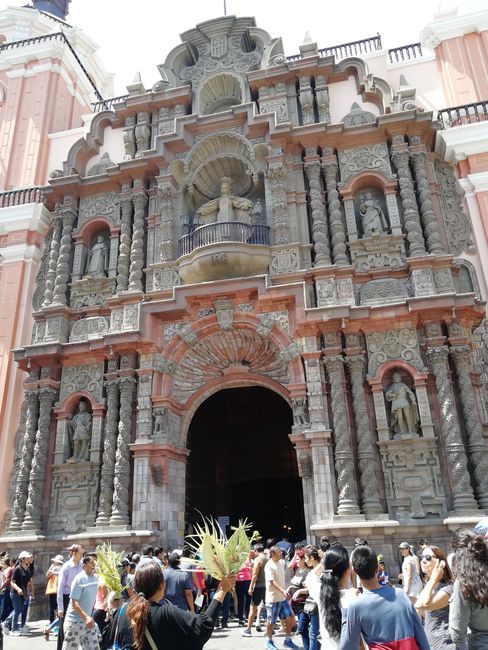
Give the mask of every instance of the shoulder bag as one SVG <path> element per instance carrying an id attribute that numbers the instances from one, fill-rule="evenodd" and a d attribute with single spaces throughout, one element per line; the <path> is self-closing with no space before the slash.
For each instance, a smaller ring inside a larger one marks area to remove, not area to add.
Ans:
<path id="1" fill-rule="evenodd" d="M 153 638 L 146 625 L 145 630 L 145 635 L 152 650 L 158 650 L 158 648 Z"/>

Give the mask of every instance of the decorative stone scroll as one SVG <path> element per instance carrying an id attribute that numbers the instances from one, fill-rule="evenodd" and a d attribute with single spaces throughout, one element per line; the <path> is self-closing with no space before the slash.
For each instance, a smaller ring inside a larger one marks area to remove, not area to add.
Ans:
<path id="1" fill-rule="evenodd" d="M 272 200 L 272 208 L 273 224 L 272 228 L 274 237 L 274 243 L 278 245 L 289 242 L 289 230 L 285 170 L 283 162 L 270 164 L 268 171 L 268 179 Z"/>
<path id="2" fill-rule="evenodd" d="M 434 167 L 437 180 L 440 184 L 441 190 L 439 198 L 441 203 L 442 211 L 450 252 L 455 255 L 460 255 L 463 251 L 471 255 L 475 252 L 472 240 L 472 229 L 469 217 L 465 214 L 462 204 L 462 191 L 449 163 L 436 159 L 434 162 Z"/>
<path id="3" fill-rule="evenodd" d="M 315 122 L 314 107 L 313 94 L 310 77 L 299 77 L 299 100 L 302 116 L 302 124 L 305 125 L 311 124 Z"/>
<path id="4" fill-rule="evenodd" d="M 402 360 L 410 364 L 420 372 L 425 371 L 425 365 L 421 357 L 417 333 L 416 329 L 410 328 L 397 329 L 384 332 L 367 333 L 366 338 L 368 353 L 368 375 L 375 376 L 380 365 L 391 360 Z"/>
<path id="5" fill-rule="evenodd" d="M 175 235 L 174 228 L 175 217 L 174 212 L 174 193 L 170 183 L 163 183 L 158 188 L 159 200 L 161 217 L 160 234 L 161 243 L 160 248 L 161 261 L 166 262 L 175 259 L 174 244 Z"/>
<path id="6" fill-rule="evenodd" d="M 395 278 L 382 279 L 372 280 L 361 286 L 360 301 L 360 305 L 381 305 L 387 303 L 392 303 L 401 302 L 410 296 L 409 286 L 406 280 Z"/>
<path id="7" fill-rule="evenodd" d="M 395 151 L 392 155 L 392 160 L 396 168 L 398 173 L 400 192 L 404 215 L 404 224 L 407 235 L 407 239 L 409 246 L 409 254 L 413 257 L 425 255 L 426 251 L 424 238 L 412 179 L 409 164 L 410 153 L 406 150 Z"/>
<path id="8" fill-rule="evenodd" d="M 318 116 L 318 121 L 322 123 L 330 123 L 330 101 L 328 88 L 326 82 L 326 78 L 322 74 L 315 77 L 315 89 L 316 101 Z"/>
<path id="9" fill-rule="evenodd" d="M 72 366 L 64 366 L 62 372 L 60 394 L 59 399 L 61 404 L 69 394 L 83 391 L 91 393 L 98 403 L 102 401 L 103 379 L 103 371 L 104 373 L 103 363 L 87 363 L 82 365 Z"/>
<path id="10" fill-rule="evenodd" d="M 145 112 L 139 112 L 137 115 L 137 120 L 134 132 L 136 144 L 136 150 L 135 157 L 138 158 L 143 156 L 145 151 L 149 149 L 151 132 L 149 127 L 150 117 L 149 113 Z"/>
<path id="11" fill-rule="evenodd" d="M 358 173 L 368 170 L 372 170 L 381 172 L 388 178 L 393 178 L 388 155 L 388 149 L 385 143 L 352 148 L 347 150 L 344 150 L 339 153 L 339 160 L 341 175 L 341 180 L 344 184 L 353 176 Z"/>
<path id="12" fill-rule="evenodd" d="M 275 85 L 266 86 L 259 88 L 259 108 L 261 114 L 268 113 L 275 113 L 277 122 L 280 123 L 287 122 L 289 118 L 287 100 L 286 84 L 282 82 Z"/>
<path id="13" fill-rule="evenodd" d="M 71 330 L 70 339 L 69 337 L 70 342 L 77 342 L 101 338 L 109 332 L 109 323 L 107 317 L 90 317 L 76 321 L 73 325 Z"/>
<path id="14" fill-rule="evenodd" d="M 281 274 L 294 272 L 300 268 L 300 254 L 298 248 L 285 248 L 272 251 L 272 257 L 270 266 L 270 270 L 273 275 L 277 275 Z"/>
<path id="15" fill-rule="evenodd" d="M 118 192 L 111 191 L 98 194 L 94 196 L 81 197 L 79 201 L 79 213 L 78 226 L 80 226 L 88 220 L 92 218 L 104 216 L 110 220 L 116 225 L 120 222 L 120 201 Z"/>

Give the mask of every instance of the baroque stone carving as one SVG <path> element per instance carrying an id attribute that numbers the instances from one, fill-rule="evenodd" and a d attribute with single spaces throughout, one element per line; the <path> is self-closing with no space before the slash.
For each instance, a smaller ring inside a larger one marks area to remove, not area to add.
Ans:
<path id="1" fill-rule="evenodd" d="M 306 162 L 304 166 L 306 175 L 309 183 L 309 194 L 312 223 L 312 237 L 314 245 L 315 259 L 315 266 L 327 265 L 331 263 L 328 229 L 327 218 L 325 212 L 325 206 L 322 197 L 320 178 L 320 161 L 314 162 Z"/>
<path id="2" fill-rule="evenodd" d="M 91 439 L 92 421 L 92 416 L 88 411 L 86 401 L 82 398 L 79 402 L 77 411 L 72 417 L 68 423 L 68 428 L 70 443 L 70 451 L 71 455 L 67 462 L 72 463 L 89 461 L 89 447 Z"/>
<path id="3" fill-rule="evenodd" d="M 46 289 L 46 284 L 49 266 L 51 246 L 54 234 L 54 227 L 50 229 L 50 230 L 45 239 L 44 246 L 44 250 L 40 266 L 36 276 L 36 288 L 33 296 L 32 303 L 33 310 L 37 311 L 41 309 L 45 295 Z"/>
<path id="4" fill-rule="evenodd" d="M 410 296 L 409 287 L 406 280 L 394 278 L 372 280 L 361 286 L 360 304 L 364 305 L 369 304 L 373 305 L 378 304 L 391 303 L 403 301 Z"/>
<path id="5" fill-rule="evenodd" d="M 375 376 L 380 365 L 390 360 L 396 360 L 400 359 L 410 364 L 420 372 L 425 371 L 424 363 L 421 357 L 420 352 L 417 334 L 416 330 L 412 328 L 404 328 L 397 330 L 392 330 L 385 332 L 366 333 L 366 338 L 368 353 L 368 375 Z"/>
<path id="6" fill-rule="evenodd" d="M 332 259 L 335 264 L 342 265 L 348 265 L 348 261 L 346 241 L 346 236 L 343 219 L 340 198 L 337 186 L 338 167 L 335 158 L 323 163 L 324 172 L 327 194 L 327 198 L 329 214 L 329 221 L 332 249 Z"/>
<path id="7" fill-rule="evenodd" d="M 106 381 L 107 399 L 107 411 L 105 427 L 104 447 L 101 472 L 100 494 L 98 512 L 96 522 L 96 526 L 104 526 L 108 525 L 110 519 L 112 506 L 114 473 L 116 453 L 116 447 L 118 428 L 120 399 L 119 392 L 119 384 L 118 380 Z"/>
<path id="8" fill-rule="evenodd" d="M 64 366 L 62 371 L 61 386 L 59 400 L 61 404 L 67 396 L 73 393 L 84 391 L 91 393 L 97 402 L 102 402 L 103 376 L 103 363 L 88 363 L 83 365 L 73 366 Z"/>
<path id="9" fill-rule="evenodd" d="M 382 172 L 386 177 L 391 178 L 392 174 L 388 156 L 388 150 L 386 144 L 382 143 L 368 146 L 357 147 L 339 152 L 339 161 L 341 173 L 341 180 L 344 184 L 354 175 L 368 169 Z"/>
<path id="10" fill-rule="evenodd" d="M 364 197 L 361 200 L 359 207 L 361 218 L 363 237 L 370 237 L 384 234 L 388 231 L 388 226 L 386 218 L 378 200 L 374 199 L 370 193 L 366 193 Z"/>
<path id="11" fill-rule="evenodd" d="M 270 268 L 272 273 L 276 275 L 278 274 L 289 273 L 299 269 L 299 253 L 297 249 L 282 249 L 278 250 L 272 251 L 272 258 Z"/>
<path id="12" fill-rule="evenodd" d="M 398 172 L 398 180 L 404 215 L 404 224 L 407 235 L 407 239 L 409 246 L 409 252 L 412 257 L 424 255 L 426 252 L 425 243 L 412 179 L 409 164 L 410 153 L 406 150 L 397 151 L 392 154 L 392 160 Z"/>
<path id="13" fill-rule="evenodd" d="M 307 405 L 307 399 L 304 397 L 300 397 L 298 398 L 292 399 L 293 419 L 294 425 L 294 429 L 296 428 L 301 429 L 305 427 L 309 424 L 309 417 Z"/>
<path id="14" fill-rule="evenodd" d="M 133 206 L 132 199 L 129 193 L 129 188 L 127 185 L 120 197 L 121 221 L 121 227 L 119 239 L 119 251 L 117 267 L 117 283 L 116 288 L 118 294 L 128 289 L 129 276 L 130 254 L 132 231 L 132 212 Z"/>
<path id="15" fill-rule="evenodd" d="M 439 227 L 436 216 L 433 210 L 430 189 L 425 167 L 427 160 L 427 152 L 420 152 L 411 153 L 411 157 L 417 189 L 420 205 L 420 209 L 421 219 L 426 239 L 427 251 L 433 254 L 442 254 L 444 251 L 440 238 Z"/>
<path id="16" fill-rule="evenodd" d="M 124 377 L 120 382 L 120 414 L 118 426 L 117 445 L 114 472 L 114 486 L 112 512 L 110 519 L 110 525 L 126 525 L 129 521 L 128 515 L 129 497 L 130 465 L 130 451 L 129 447 L 131 440 L 133 397 L 135 385 L 135 379 L 128 377 Z"/>
<path id="17" fill-rule="evenodd" d="M 175 235 L 174 228 L 175 217 L 174 212 L 174 201 L 175 199 L 172 187 L 169 183 L 165 183 L 158 186 L 158 192 L 161 218 L 160 229 L 160 236 L 161 240 L 160 247 L 160 257 L 162 262 L 166 262 L 175 259 L 174 242 Z"/>
<path id="18" fill-rule="evenodd" d="M 344 124 L 344 128 L 352 128 L 360 126 L 367 124 L 376 124 L 376 115 L 370 112 L 363 109 L 355 102 L 351 105 L 351 111 L 340 121 Z"/>
<path id="19" fill-rule="evenodd" d="M 102 174 L 106 173 L 108 168 L 114 166 L 114 163 L 110 159 L 108 152 L 105 152 L 101 157 L 99 161 L 90 167 L 88 171 L 87 176 L 93 176 Z"/>
<path id="20" fill-rule="evenodd" d="M 130 257 L 129 280 L 128 291 L 141 292 L 143 289 L 142 283 L 144 259 L 144 221 L 145 207 L 148 201 L 147 196 L 142 187 L 136 187 L 137 180 L 134 184 L 136 192 L 133 195 L 134 213 L 134 217 L 132 239 L 130 253 Z"/>
<path id="21" fill-rule="evenodd" d="M 315 79 L 315 92 L 318 117 L 318 121 L 322 123 L 330 123 L 330 102 L 328 89 L 325 76 L 319 74 Z"/>
<path id="22" fill-rule="evenodd" d="M 384 392 L 386 400 L 391 403 L 391 427 L 394 440 L 400 438 L 405 434 L 417 435 L 417 426 L 419 419 L 416 397 L 414 393 L 402 380 L 402 374 L 398 371 L 394 371 L 392 377 L 392 384 L 386 388 Z"/>
<path id="23" fill-rule="evenodd" d="M 102 338 L 109 330 L 109 323 L 107 317 L 90 317 L 78 320 L 72 326 L 70 337 L 70 342 L 90 340 L 91 339 Z"/>
<path id="24" fill-rule="evenodd" d="M 349 241 L 349 248 L 355 268 L 358 272 L 365 272 L 371 269 L 388 267 L 393 268 L 398 268 L 404 266 L 405 260 L 404 235 L 379 235 L 374 237 L 364 238 L 354 241 Z"/>
<path id="25" fill-rule="evenodd" d="M 89 276 L 92 277 L 106 277 L 107 273 L 109 252 L 103 236 L 99 235 L 96 241 L 90 249 L 88 254 L 85 273 L 85 277 Z"/>
<path id="26" fill-rule="evenodd" d="M 54 283 L 52 304 L 63 305 L 67 304 L 67 299 L 68 285 L 70 278 L 70 270 L 69 266 L 70 262 L 72 245 L 72 231 L 77 212 L 72 204 L 71 197 L 65 197 L 60 212 L 62 219 L 62 231 L 56 267 L 56 275 Z"/>
<path id="27" fill-rule="evenodd" d="M 214 305 L 217 321 L 221 329 L 226 330 L 232 329 L 233 325 L 233 306 L 231 301 L 226 299 L 223 299 L 214 301 Z"/>
<path id="28" fill-rule="evenodd" d="M 81 225 L 90 218 L 104 216 L 111 220 L 114 224 L 118 225 L 120 218 L 120 200 L 118 192 L 105 192 L 93 196 L 81 197 L 79 203 L 79 214 L 78 225 Z"/>
<path id="29" fill-rule="evenodd" d="M 468 216 L 464 212 L 462 204 L 462 191 L 449 163 L 436 159 L 434 165 L 437 180 L 440 184 L 441 188 L 440 198 L 446 231 L 450 252 L 455 255 L 460 255 L 463 251 L 469 254 L 473 254 L 475 252 L 472 240 L 471 241 L 472 231 L 471 224 Z"/>
<path id="30" fill-rule="evenodd" d="M 288 209 L 287 202 L 285 176 L 285 170 L 282 163 L 273 163 L 268 170 L 268 177 L 272 201 L 273 231 L 275 244 L 283 244 L 288 242 L 289 238 Z"/>

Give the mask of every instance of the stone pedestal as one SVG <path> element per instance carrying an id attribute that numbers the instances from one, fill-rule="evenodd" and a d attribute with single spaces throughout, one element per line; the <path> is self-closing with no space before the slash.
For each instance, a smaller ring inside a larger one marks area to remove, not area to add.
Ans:
<path id="1" fill-rule="evenodd" d="M 379 235 L 363 238 L 349 243 L 349 248 L 353 264 L 358 272 L 365 272 L 372 269 L 389 267 L 390 268 L 399 268 L 404 266 L 405 262 L 405 256 L 404 235 Z"/>
<path id="2" fill-rule="evenodd" d="M 49 517 L 48 522 L 48 533 L 52 535 L 60 535 L 80 533 L 94 526 L 97 508 L 97 498 L 99 474 L 99 464 L 90 462 L 80 462 L 78 463 L 68 463 L 53 466 L 52 475 L 52 486 Z"/>

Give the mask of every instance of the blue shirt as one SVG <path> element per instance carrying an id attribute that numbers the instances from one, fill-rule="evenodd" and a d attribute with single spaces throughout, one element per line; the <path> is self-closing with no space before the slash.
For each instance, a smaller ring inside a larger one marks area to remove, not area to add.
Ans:
<path id="1" fill-rule="evenodd" d="M 164 594 L 165 598 L 175 606 L 188 611 L 188 604 L 185 595 L 185 590 L 193 590 L 193 582 L 191 577 L 184 571 L 180 569 L 168 568 L 163 571 L 165 589 Z"/>
<path id="2" fill-rule="evenodd" d="M 77 600 L 80 606 L 87 615 L 91 616 L 98 588 L 98 579 L 95 575 L 88 576 L 84 570 L 76 576 L 71 586 L 70 601 L 66 616 L 66 620 L 72 622 L 77 622 L 85 620 L 73 609 L 72 600 Z"/>

